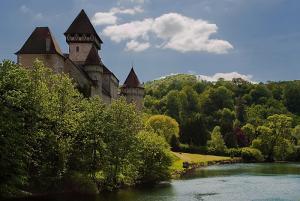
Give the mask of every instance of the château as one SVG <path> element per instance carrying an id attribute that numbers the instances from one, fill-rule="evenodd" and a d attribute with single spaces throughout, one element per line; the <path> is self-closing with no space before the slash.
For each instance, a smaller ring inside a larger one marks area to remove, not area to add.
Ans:
<path id="1" fill-rule="evenodd" d="M 81 11 L 64 34 L 69 48 L 69 53 L 63 53 L 53 35 L 48 27 L 36 27 L 30 36 L 19 51 L 16 52 L 18 65 L 19 64 L 25 67 L 31 67 L 36 59 L 38 59 L 44 63 L 46 67 L 51 67 L 53 71 L 57 73 L 66 73 L 73 79 L 79 89 L 85 96 L 89 97 L 98 95 L 102 98 L 104 102 L 109 104 L 114 99 L 116 99 L 120 96 L 124 96 L 128 102 L 132 102 L 136 104 L 137 108 L 141 109 L 143 105 L 144 89 L 143 85 L 140 82 L 133 68 L 131 70 L 123 86 L 119 86 L 119 79 L 104 65 L 100 56 L 99 57 L 99 52 L 103 43 L 84 10 Z"/>

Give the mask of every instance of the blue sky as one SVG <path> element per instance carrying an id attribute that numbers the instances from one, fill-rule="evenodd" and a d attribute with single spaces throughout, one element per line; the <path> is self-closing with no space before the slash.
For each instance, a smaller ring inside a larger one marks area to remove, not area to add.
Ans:
<path id="1" fill-rule="evenodd" d="M 211 80 L 221 77 L 229 78 L 239 76 L 253 81 L 286 80 L 300 79 L 300 0 L 294 0 L 111 0 L 53 0 L 49 1 L 41 0 L 2 0 L 0 10 L 0 60 L 7 59 L 16 60 L 14 53 L 20 48 L 36 26 L 49 26 L 63 51 L 67 52 L 68 48 L 63 34 L 81 9 L 85 9 L 100 36 L 104 42 L 101 53 L 102 60 L 117 76 L 121 81 L 125 79 L 133 62 L 141 81 L 147 81 L 171 74 L 178 73 L 191 73 L 199 75 L 206 79 Z"/>

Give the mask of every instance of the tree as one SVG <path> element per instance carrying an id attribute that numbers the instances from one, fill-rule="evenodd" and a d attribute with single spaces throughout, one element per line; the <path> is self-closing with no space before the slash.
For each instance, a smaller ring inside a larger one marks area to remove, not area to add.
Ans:
<path id="1" fill-rule="evenodd" d="M 285 88 L 284 89 L 284 98 L 285 104 L 289 111 L 294 112 L 292 113 L 300 114 L 300 83 L 298 82 L 292 82 L 294 83 L 287 84 Z"/>
<path id="2" fill-rule="evenodd" d="M 218 111 L 217 113 L 217 117 L 219 121 L 218 126 L 219 124 L 221 128 L 221 132 L 224 138 L 226 146 L 231 148 L 232 147 L 236 147 L 237 145 L 237 140 L 233 129 L 233 125 L 235 118 L 235 113 L 229 109 L 228 108 L 224 108 L 224 109 Z"/>
<path id="3" fill-rule="evenodd" d="M 183 143 L 187 143 L 190 145 L 202 146 L 206 146 L 209 134 L 208 129 L 207 131 L 206 121 L 203 115 L 198 113 L 196 114 L 190 115 L 190 117 L 185 120 L 181 125 L 180 138 Z"/>
<path id="4" fill-rule="evenodd" d="M 105 124 L 103 130 L 104 135 L 103 140 L 106 145 L 106 155 L 109 159 L 103 171 L 106 177 L 106 181 L 105 182 L 108 189 L 113 189 L 123 184 L 133 184 L 138 175 L 137 174 L 137 153 L 136 149 L 137 143 L 137 135 L 141 129 L 141 117 L 133 104 L 128 104 L 125 99 L 119 99 L 112 102 L 105 110 L 103 118 L 106 123 Z"/>
<path id="5" fill-rule="evenodd" d="M 168 116 L 164 115 L 153 115 L 155 116 L 151 116 L 146 123 L 146 127 L 148 127 L 154 131 L 157 134 L 161 136 L 170 144 L 171 142 L 172 137 L 175 136 L 176 138 L 179 137 L 179 125 L 176 120 Z"/>
<path id="6" fill-rule="evenodd" d="M 292 131 L 292 136 L 296 138 L 298 146 L 300 143 L 300 125 L 297 125 Z"/>
<path id="7" fill-rule="evenodd" d="M 223 86 L 221 86 L 215 89 L 211 88 L 210 88 L 206 91 L 204 93 L 201 99 L 201 108 L 204 113 L 209 115 L 210 114 L 221 109 L 226 108 L 233 109 L 233 105 L 232 92 L 225 87 Z"/>
<path id="8" fill-rule="evenodd" d="M 248 123 L 242 127 L 242 131 L 244 132 L 247 137 L 249 142 L 251 143 L 257 136 L 256 135 L 256 130 L 254 126 L 252 124 Z"/>
<path id="9" fill-rule="evenodd" d="M 223 154 L 227 148 L 226 147 L 225 143 L 221 134 L 221 128 L 218 126 L 216 126 L 213 130 L 211 134 L 211 140 L 208 141 L 208 148 L 210 152 L 218 154 Z"/>
<path id="10" fill-rule="evenodd" d="M 261 140 L 261 144 L 259 145 L 260 149 L 265 156 L 267 160 L 272 161 L 274 160 L 275 154 L 275 147 L 277 150 L 279 146 L 280 147 L 281 153 L 280 159 L 283 160 L 286 155 L 285 151 L 286 152 L 288 151 L 288 147 L 286 145 L 285 140 L 290 139 L 291 133 L 292 118 L 285 115 L 275 115 L 268 117 L 267 121 L 264 126 L 258 126 L 257 130 L 259 134 L 258 138 Z"/>
<path id="11" fill-rule="evenodd" d="M 137 146 L 138 146 L 140 162 L 141 162 L 139 169 L 139 183 L 149 183 L 151 184 L 170 179 L 170 167 L 172 163 L 172 157 L 169 146 L 165 141 L 163 137 L 158 135 L 155 133 L 147 131 L 142 131 L 137 135 L 138 141 Z"/>

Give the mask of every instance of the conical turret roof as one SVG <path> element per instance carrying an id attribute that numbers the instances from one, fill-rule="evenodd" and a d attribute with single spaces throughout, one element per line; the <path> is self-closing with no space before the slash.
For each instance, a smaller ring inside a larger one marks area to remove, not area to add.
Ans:
<path id="1" fill-rule="evenodd" d="M 59 46 L 51 32 L 49 28 L 47 27 L 36 27 L 35 29 L 27 40 L 22 47 L 16 54 L 58 54 L 63 55 Z"/>
<path id="2" fill-rule="evenodd" d="M 102 41 L 95 30 L 87 15 L 83 9 L 81 11 L 64 34 L 66 35 L 71 34 L 91 34 L 95 36 L 100 42 L 100 43 L 104 43 Z"/>
<path id="3" fill-rule="evenodd" d="M 102 62 L 95 47 L 92 47 L 86 59 L 85 64 L 86 65 L 102 65 Z"/>
<path id="4" fill-rule="evenodd" d="M 123 86 L 121 87 L 126 88 L 142 88 L 142 86 L 133 68 L 134 67 L 132 67 L 130 72 L 125 81 Z"/>

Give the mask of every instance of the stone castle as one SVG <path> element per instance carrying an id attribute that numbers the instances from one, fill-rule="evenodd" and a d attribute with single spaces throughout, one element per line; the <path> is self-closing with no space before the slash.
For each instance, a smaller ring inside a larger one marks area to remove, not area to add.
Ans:
<path id="1" fill-rule="evenodd" d="M 123 85 L 119 88 L 119 80 L 103 63 L 98 53 L 101 49 L 102 41 L 93 26 L 84 10 L 81 11 L 64 34 L 69 47 L 69 54 L 63 53 L 48 27 L 37 27 L 30 36 L 20 50 L 16 53 L 17 57 L 17 62 L 24 67 L 28 67 L 32 66 L 35 59 L 38 59 L 44 63 L 46 67 L 51 67 L 54 72 L 61 73 L 63 72 L 68 74 L 74 81 L 77 85 L 78 89 L 87 97 L 99 95 L 102 98 L 104 102 L 109 104 L 114 99 L 116 99 L 120 96 L 124 96 L 128 102 L 132 102 L 136 104 L 137 108 L 141 109 L 143 105 L 144 89 L 132 67 L 131 70 Z"/>

